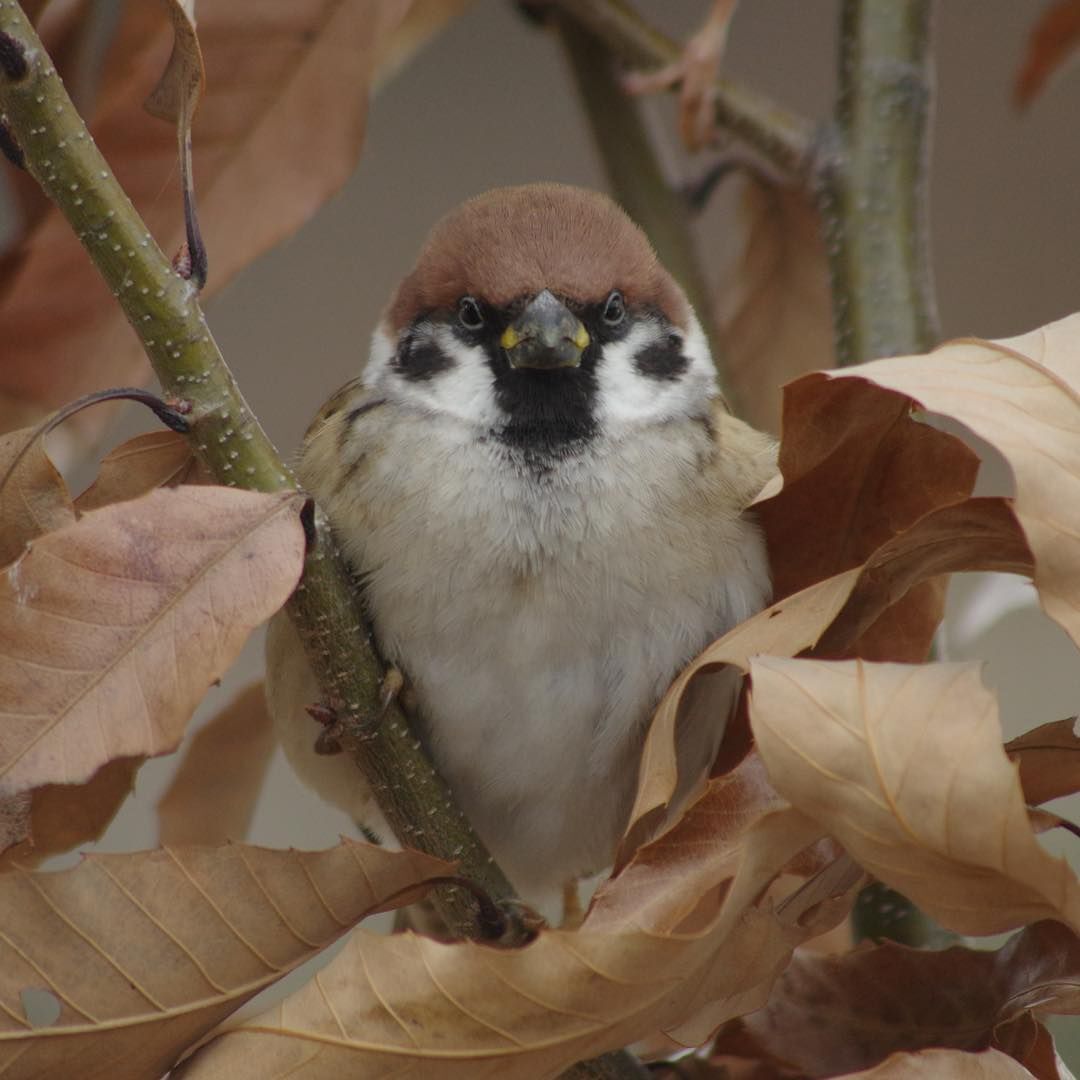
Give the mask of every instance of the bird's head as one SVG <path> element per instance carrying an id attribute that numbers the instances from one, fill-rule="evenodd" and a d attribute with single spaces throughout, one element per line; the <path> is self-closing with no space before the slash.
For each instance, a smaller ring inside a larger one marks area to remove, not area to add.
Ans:
<path id="1" fill-rule="evenodd" d="M 533 453 L 561 455 L 576 452 L 598 434 L 620 435 L 639 427 L 705 415 L 716 392 L 713 365 L 703 333 L 682 291 L 661 265 L 641 230 L 605 195 L 564 185 L 535 184 L 495 190 L 465 202 L 435 225 L 412 272 L 402 281 L 376 333 L 365 382 L 382 396 L 425 413 L 447 416 L 477 429 L 478 434 Z"/>

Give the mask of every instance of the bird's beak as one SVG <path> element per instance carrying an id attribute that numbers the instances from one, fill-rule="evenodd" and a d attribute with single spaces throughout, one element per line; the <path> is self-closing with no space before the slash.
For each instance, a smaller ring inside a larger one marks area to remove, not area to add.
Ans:
<path id="1" fill-rule="evenodd" d="M 532 300 L 521 314 L 502 334 L 500 341 L 512 368 L 551 369 L 578 367 L 583 352 L 590 342 L 589 334 L 580 320 L 546 288 Z"/>

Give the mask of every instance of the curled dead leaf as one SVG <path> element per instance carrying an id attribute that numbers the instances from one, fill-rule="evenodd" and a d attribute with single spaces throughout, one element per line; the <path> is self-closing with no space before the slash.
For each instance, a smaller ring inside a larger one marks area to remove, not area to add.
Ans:
<path id="1" fill-rule="evenodd" d="M 981 684 L 978 666 L 969 664 L 898 665 L 757 658 L 751 662 L 751 723 L 758 749 L 774 787 L 794 806 L 819 822 L 863 868 L 912 900 L 938 922 L 959 933 L 991 934 L 1047 917 L 1080 929 L 1080 884 L 1068 863 L 1045 852 L 1034 836 L 1015 768 L 1003 753 L 995 698 Z"/>
<path id="2" fill-rule="evenodd" d="M 384 1076 L 388 1070 L 423 1069 L 448 1080 L 458 1077 L 552 1078 L 572 1063 L 628 1043 L 659 1027 L 687 1045 L 702 1040 L 724 1020 L 759 1007 L 796 944 L 838 923 L 854 900 L 848 878 L 823 894 L 798 892 L 777 905 L 761 896 L 797 847 L 813 842 L 822 830 L 806 817 L 789 809 L 759 819 L 746 834 L 734 875 L 721 900 L 716 882 L 702 877 L 685 886 L 677 904 L 697 909 L 699 901 L 714 900 L 696 927 L 668 934 L 656 928 L 670 924 L 671 913 L 655 906 L 651 890 L 633 890 L 628 900 L 596 910 L 580 931 L 543 931 L 534 943 L 520 950 L 496 950 L 469 942 L 446 944 L 408 934 L 380 937 L 358 930 L 342 951 L 314 980 L 271 1010 L 225 1030 L 194 1053 L 178 1070 L 178 1080 L 261 1077 L 293 1071 L 311 1080 L 347 1075 L 358 1078 Z M 622 886 L 615 880 L 608 897 Z"/>
<path id="3" fill-rule="evenodd" d="M 1034 557 L 1034 580 L 1043 609 L 1080 645 L 1080 317 L 1079 313 L 1020 337 L 999 342 L 963 341 L 948 344 L 924 356 L 894 357 L 828 374 L 827 378 L 839 385 L 860 379 L 903 395 L 925 409 L 954 418 L 997 449 L 1011 467 L 1017 488 L 1012 507 Z"/>
<path id="4" fill-rule="evenodd" d="M 76 509 L 81 513 L 100 508 L 111 503 L 132 500 L 159 487 L 209 482 L 209 474 L 194 455 L 187 438 L 174 432 L 156 431 L 137 436 L 116 447 L 102 460 L 97 477 L 75 500 Z"/>
<path id="5" fill-rule="evenodd" d="M 15 846 L 3 851 L 0 869 L 7 869 L 16 864 L 24 868 L 35 866 L 47 857 L 68 851 L 101 836 L 133 789 L 136 774 L 144 759 L 124 757 L 107 762 L 84 784 L 46 784 L 14 797 L 28 801 L 29 814 L 24 835 Z"/>
<path id="6" fill-rule="evenodd" d="M 199 39 L 208 87 L 194 127 L 194 173 L 200 178 L 200 225 L 215 258 L 211 288 L 220 287 L 256 257 L 293 232 L 350 176 L 363 139 L 370 86 L 386 49 L 396 62 L 445 20 L 419 17 L 402 40 L 394 34 L 410 6 L 409 0 L 383 0 L 329 4 L 324 0 L 297 0 L 268 14 L 260 4 L 210 4 L 199 10 Z M 102 385 L 137 382 L 146 370 L 142 347 L 59 212 L 51 209 L 23 242 L 0 303 L 0 314 L 11 349 L 0 375 L 0 395 L 48 408 Z M 173 43 L 173 27 L 160 4 L 127 3 L 113 44 L 105 57 L 100 102 L 90 126 L 99 146 L 164 252 L 175 252 L 186 237 L 177 186 L 175 134 L 139 107 L 160 78 Z M 259 205 L 258 214 L 236 213 L 237 206 Z M 101 421 L 93 414 L 79 418 L 84 427 Z M 282 153 L 282 132 L 288 132 L 289 153 Z M 64 320 L 54 318 L 58 303 L 66 311 Z"/>
<path id="7" fill-rule="evenodd" d="M 317 852 L 277 851 L 239 845 L 167 849 L 118 855 L 90 855 L 72 870 L 44 874 L 15 870 L 0 876 L 0 907 L 6 914 L 0 949 L 0 997 L 9 1004 L 0 1014 L 0 1052 L 11 1080 L 63 1075 L 88 1080 L 160 1076 L 186 1047 L 254 994 L 341 936 L 347 929 L 406 889 L 449 870 L 446 863 L 412 851 L 388 852 L 371 845 L 346 840 L 332 849 Z M 60 1006 L 56 1020 L 45 1028 L 32 1028 L 19 1002 L 25 988 L 44 988 Z"/>
<path id="8" fill-rule="evenodd" d="M 1075 53 L 1080 44 L 1080 2 L 1076 0 L 1055 0 L 1039 16 L 1032 30 L 1025 56 L 1014 85 L 1014 100 L 1018 108 L 1026 108 L 1041 91 L 1050 77 L 1061 69 L 1070 55 Z"/>
<path id="9" fill-rule="evenodd" d="M 25 428 L 0 437 L 0 523 L 0 566 L 6 566 L 22 555 L 28 542 L 44 534 L 75 522 L 75 513 L 65 482 L 45 452 L 37 428 Z"/>
<path id="10" fill-rule="evenodd" d="M 78 783 L 114 757 L 157 755 L 175 748 L 187 721 L 208 686 L 229 666 L 252 629 L 280 607 L 300 577 L 305 541 L 299 519 L 302 497 L 293 492 L 269 495 L 223 488 L 189 487 L 155 492 L 90 513 L 74 524 L 38 539 L 0 580 L 0 693 L 6 713 L 0 739 L 0 792 L 12 794 L 48 783 Z"/>
<path id="11" fill-rule="evenodd" d="M 742 202 L 743 251 L 719 316 L 723 339 L 726 375 L 743 418 L 757 427 L 777 433 L 781 430 L 779 386 L 811 370 L 832 367 L 835 363 L 829 271 L 819 215 L 805 187 L 785 187 L 748 173 L 743 181 Z"/>
<path id="12" fill-rule="evenodd" d="M 913 949 L 890 943 L 841 955 L 819 955 L 800 949 L 776 982 L 766 1007 L 736 1022 L 735 1038 L 745 1051 L 748 1036 L 761 1057 L 784 1062 L 811 1076 L 831 1076 L 871 1067 L 897 1051 L 915 1051 L 930 1047 L 977 1051 L 992 1046 L 1010 1052 L 998 1039 L 999 1030 L 1023 1017 L 1080 1013 L 1080 938 L 1060 923 L 1045 921 L 1027 928 L 994 951 L 956 947 L 938 951 Z M 723 1031 L 714 1043 L 716 1051 L 723 1053 L 727 1042 Z M 843 1024 L 822 1022 L 824 1016 L 844 1017 Z"/>
<path id="13" fill-rule="evenodd" d="M 245 687 L 226 707 L 199 730 L 188 747 L 169 787 L 158 803 L 160 842 L 170 845 L 193 843 L 207 844 L 243 839 L 247 833 L 276 742 L 265 700 L 262 682 Z"/>
<path id="14" fill-rule="evenodd" d="M 1027 803 L 1038 804 L 1080 791 L 1080 725 L 1077 717 L 1042 725 L 1006 743 L 1005 751 L 1018 765 L 1021 784 Z"/>

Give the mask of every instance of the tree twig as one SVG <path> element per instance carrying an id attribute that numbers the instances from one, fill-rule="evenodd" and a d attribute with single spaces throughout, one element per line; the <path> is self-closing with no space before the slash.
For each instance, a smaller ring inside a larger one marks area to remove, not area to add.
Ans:
<path id="1" fill-rule="evenodd" d="M 806 121 L 756 92 L 726 79 L 719 79 L 716 84 L 715 115 L 719 126 L 758 152 L 776 169 L 790 180 L 801 179 L 807 167 L 812 144 L 810 128 Z M 602 40 L 609 51 L 628 67 L 651 70 L 667 66 L 679 58 L 681 50 L 677 44 L 644 21 L 625 0 L 550 0 L 552 6 L 562 9 Z"/>
<path id="2" fill-rule="evenodd" d="M 938 334 L 926 229 L 926 197 L 931 76 L 928 43 L 931 0 L 845 0 L 842 10 L 839 67 L 839 95 L 835 121 L 820 143 L 819 199 L 829 243 L 837 353 L 841 366 L 879 357 L 924 351 L 936 342 Z"/>
<path id="3" fill-rule="evenodd" d="M 686 199 L 667 182 L 642 118 L 638 104 L 621 88 L 604 41 L 562 9 L 551 15 L 568 60 L 611 191 L 630 216 L 644 230 L 662 262 L 686 292 L 705 329 L 725 397 L 734 408 L 725 383 L 722 359 L 712 317 L 713 301 L 696 252 L 690 225 L 692 211 Z"/>

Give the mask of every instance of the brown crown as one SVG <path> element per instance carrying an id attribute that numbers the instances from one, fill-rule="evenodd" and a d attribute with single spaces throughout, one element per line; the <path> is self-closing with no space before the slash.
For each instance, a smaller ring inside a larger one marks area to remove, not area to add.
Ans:
<path id="1" fill-rule="evenodd" d="M 658 307 L 674 324 L 685 327 L 690 306 L 680 288 L 661 265 L 644 234 L 612 200 L 599 193 L 562 184 L 542 183 L 497 189 L 468 200 L 440 220 L 432 230 L 411 273 L 403 280 L 385 316 L 393 333 L 397 333 L 422 311 L 452 308 L 463 295 L 471 295 L 498 306 L 545 289 L 582 303 L 599 301 L 618 288 L 630 305 L 641 304 Z"/>

